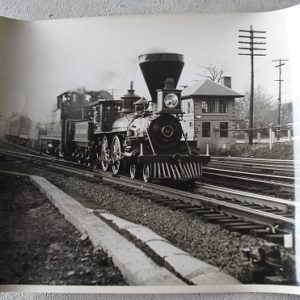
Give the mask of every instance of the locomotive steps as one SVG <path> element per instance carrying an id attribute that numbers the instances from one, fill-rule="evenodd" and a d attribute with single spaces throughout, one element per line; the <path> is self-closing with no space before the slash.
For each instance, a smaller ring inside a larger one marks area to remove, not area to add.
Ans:
<path id="1" fill-rule="evenodd" d="M 95 248 L 99 247 L 105 250 L 122 273 L 126 281 L 131 285 L 183 285 L 190 284 L 195 285 L 212 284 L 216 285 L 233 284 L 239 283 L 236 279 L 226 274 L 222 273 L 219 269 L 192 257 L 187 253 L 173 246 L 166 240 L 144 226 L 134 224 L 105 212 L 90 210 L 83 206 L 71 197 L 54 186 L 43 177 L 35 176 L 29 176 L 32 182 L 60 211 L 70 223 L 74 225 L 81 233 L 87 235 Z M 148 253 L 152 253 L 152 259 L 147 256 L 143 251 L 116 231 L 121 232 L 137 241 L 139 245 L 143 243 L 142 249 L 146 248 Z"/>

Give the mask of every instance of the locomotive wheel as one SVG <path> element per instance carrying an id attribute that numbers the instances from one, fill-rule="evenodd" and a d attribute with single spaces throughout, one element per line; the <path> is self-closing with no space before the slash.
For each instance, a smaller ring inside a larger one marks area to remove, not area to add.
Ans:
<path id="1" fill-rule="evenodd" d="M 105 136 L 104 136 L 102 141 L 101 150 L 101 158 L 105 160 L 103 160 L 102 159 L 101 164 L 103 171 L 107 171 L 109 167 L 109 161 L 110 157 L 109 152 L 109 147 L 108 138 Z"/>
<path id="2" fill-rule="evenodd" d="M 136 179 L 138 176 L 138 168 L 137 164 L 131 164 L 129 168 L 129 172 L 130 176 L 132 179 Z"/>
<path id="3" fill-rule="evenodd" d="M 95 150 L 95 168 L 101 168 L 101 143 L 100 145 L 98 144 Z"/>
<path id="4" fill-rule="evenodd" d="M 95 168 L 100 168 L 101 162 L 100 157 L 101 159 L 101 151 L 97 152 L 99 151 L 96 152 L 96 157 Z"/>
<path id="5" fill-rule="evenodd" d="M 144 182 L 149 182 L 150 176 L 150 166 L 148 165 L 144 165 L 143 168 L 143 178 Z"/>
<path id="6" fill-rule="evenodd" d="M 122 154 L 121 143 L 119 138 L 116 134 L 113 138 L 111 146 L 111 157 L 113 161 L 112 166 L 112 171 L 114 175 L 118 174 L 120 172 L 121 168 L 121 160 Z"/>

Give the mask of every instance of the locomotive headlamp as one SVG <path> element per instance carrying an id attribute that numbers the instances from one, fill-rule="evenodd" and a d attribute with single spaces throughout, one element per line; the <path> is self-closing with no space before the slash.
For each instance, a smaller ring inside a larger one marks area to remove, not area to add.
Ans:
<path id="1" fill-rule="evenodd" d="M 169 138 L 173 136 L 174 132 L 174 131 L 173 127 L 169 125 L 166 125 L 162 127 L 161 131 L 163 136 L 167 138 Z"/>
<path id="2" fill-rule="evenodd" d="M 176 94 L 172 93 L 169 93 L 165 96 L 164 100 L 164 104 L 165 102 L 166 107 L 171 109 L 176 107 L 178 105 L 179 101 L 178 96 Z"/>

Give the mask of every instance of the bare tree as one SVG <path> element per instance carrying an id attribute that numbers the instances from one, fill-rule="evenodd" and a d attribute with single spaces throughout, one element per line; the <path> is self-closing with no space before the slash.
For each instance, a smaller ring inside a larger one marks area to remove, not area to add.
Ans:
<path id="1" fill-rule="evenodd" d="M 276 120 L 276 104 L 272 96 L 267 94 L 266 90 L 260 85 L 257 85 L 254 90 L 254 122 L 253 127 L 261 127 L 268 126 L 269 123 L 274 123 Z M 244 120 L 249 118 L 249 110 L 250 92 L 248 89 L 245 93 L 245 98 L 237 99 L 235 103 L 236 117 L 237 120 Z"/>
<path id="2" fill-rule="evenodd" d="M 224 71 L 224 66 L 220 66 L 220 67 L 217 66 L 212 64 L 208 64 L 210 65 L 199 67 L 204 70 L 203 71 L 203 72 L 196 75 L 200 75 L 199 76 L 207 78 L 213 81 L 220 82 L 221 79 L 223 75 Z"/>

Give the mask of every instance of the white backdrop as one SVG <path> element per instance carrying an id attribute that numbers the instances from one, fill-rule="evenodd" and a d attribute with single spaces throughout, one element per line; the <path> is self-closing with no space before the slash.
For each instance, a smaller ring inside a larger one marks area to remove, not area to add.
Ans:
<path id="1" fill-rule="evenodd" d="M 253 12 L 274 10 L 289 7 L 300 3 L 300 0 L 0 0 L 0 16 L 15 18 L 26 20 L 32 20 L 58 18 L 83 17 L 110 15 L 150 14 L 173 13 L 206 13 L 211 12 L 215 13 L 224 12 Z"/>

